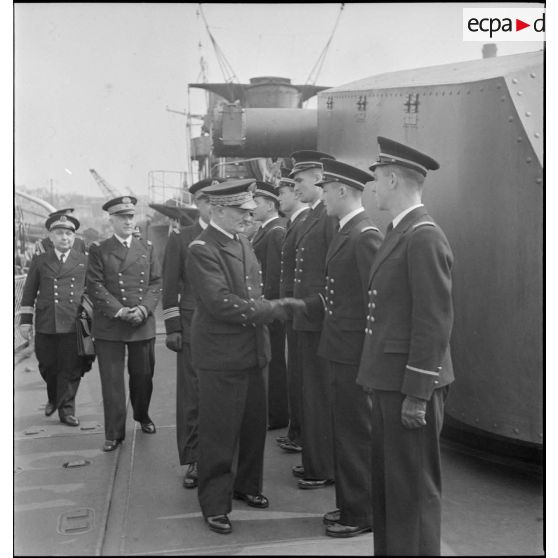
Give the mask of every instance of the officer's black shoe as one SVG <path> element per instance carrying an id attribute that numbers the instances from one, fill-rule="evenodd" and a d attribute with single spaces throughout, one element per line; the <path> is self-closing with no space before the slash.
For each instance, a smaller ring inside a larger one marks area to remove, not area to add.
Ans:
<path id="1" fill-rule="evenodd" d="M 264 495 L 260 494 L 251 495 L 242 493 L 234 490 L 233 499 L 245 501 L 249 506 L 259 508 L 267 508 L 269 505 L 269 500 Z"/>
<path id="2" fill-rule="evenodd" d="M 279 444 L 284 443 L 291 440 L 289 438 L 287 435 L 283 435 L 285 436 L 280 436 L 276 438 L 276 443 Z"/>
<path id="3" fill-rule="evenodd" d="M 290 440 L 286 440 L 288 441 L 278 443 L 279 447 L 285 451 L 289 452 L 290 453 L 298 453 L 302 452 L 302 447 L 294 442 Z"/>
<path id="4" fill-rule="evenodd" d="M 301 465 L 296 465 L 292 467 L 292 474 L 296 477 L 302 479 L 303 479 L 305 474 L 304 467 Z"/>
<path id="5" fill-rule="evenodd" d="M 302 478 L 298 480 L 298 489 L 316 489 L 325 487 L 334 484 L 334 479 L 306 479 Z"/>
<path id="6" fill-rule="evenodd" d="M 56 408 L 56 407 L 53 403 L 49 402 L 46 403 L 44 413 L 46 417 L 50 416 L 55 412 Z"/>
<path id="7" fill-rule="evenodd" d="M 327 512 L 323 517 L 323 523 L 326 525 L 332 525 L 339 522 L 341 518 L 341 510 L 337 509 L 330 512 Z"/>
<path id="8" fill-rule="evenodd" d="M 210 529 L 215 532 L 221 534 L 230 534 L 232 531 L 232 526 L 230 521 L 227 515 L 218 515 L 216 516 L 209 516 L 205 518 L 206 522 L 207 522 Z"/>
<path id="9" fill-rule="evenodd" d="M 198 487 L 198 477 L 197 462 L 189 464 L 183 480 L 183 487 L 187 489 L 192 489 Z"/>
<path id="10" fill-rule="evenodd" d="M 115 450 L 122 442 L 122 440 L 105 440 L 104 446 L 103 447 L 103 451 L 105 452 L 109 452 Z"/>
<path id="11" fill-rule="evenodd" d="M 335 523 L 326 527 L 326 535 L 333 537 L 340 538 L 348 538 L 373 531 L 371 526 L 356 526 L 344 525 L 340 523 Z"/>
<path id="12" fill-rule="evenodd" d="M 69 426 L 76 427 L 80 424 L 78 419 L 73 415 L 68 414 L 70 415 L 65 415 L 60 417 L 60 421 L 65 424 Z"/>
<path id="13" fill-rule="evenodd" d="M 153 434 L 156 433 L 156 428 L 153 422 L 149 420 L 149 421 L 139 423 L 141 424 L 141 430 L 145 433 L 149 434 Z"/>

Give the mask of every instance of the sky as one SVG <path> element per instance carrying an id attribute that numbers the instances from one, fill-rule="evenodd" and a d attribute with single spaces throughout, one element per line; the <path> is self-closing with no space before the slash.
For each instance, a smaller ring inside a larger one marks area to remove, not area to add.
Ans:
<path id="1" fill-rule="evenodd" d="M 27 3 L 14 5 L 14 140 L 15 185 L 33 188 L 52 186 L 57 193 L 79 192 L 102 195 L 87 169 L 94 168 L 114 187 L 146 195 L 149 170 L 186 170 L 186 117 L 166 110 L 204 112 L 203 92 L 193 89 L 188 97 L 187 84 L 200 81 L 200 57 L 207 61 L 209 82 L 224 80 L 202 19 L 196 14 L 199 4 L 85 4 Z M 320 85 L 336 86 L 379 73 L 480 58 L 482 43 L 461 41 L 462 8 L 473 4 L 430 3 L 400 4 L 346 3 L 318 81 Z M 329 38 L 342 4 L 202 4 L 211 31 L 242 84 L 257 75 L 287 76 L 295 83 L 304 83 Z M 524 42 L 498 44 L 498 55 L 538 50 L 543 44 Z M 495 4 L 475 4 L 484 8 Z"/>

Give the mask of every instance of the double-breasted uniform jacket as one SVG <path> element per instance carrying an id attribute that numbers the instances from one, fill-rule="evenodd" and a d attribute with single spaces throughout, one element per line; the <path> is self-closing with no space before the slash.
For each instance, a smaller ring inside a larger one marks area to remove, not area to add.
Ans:
<path id="1" fill-rule="evenodd" d="M 238 235 L 238 239 L 231 239 L 210 224 L 190 246 L 186 264 L 188 277 L 193 287 L 196 298 L 196 306 L 193 317 L 191 337 L 193 366 L 198 369 L 219 370 L 239 370 L 255 367 L 263 368 L 270 362 L 269 332 L 265 324 L 273 321 L 272 305 L 262 297 L 263 284 L 260 265 L 249 241 L 244 235 Z"/>
<path id="2" fill-rule="evenodd" d="M 399 391 L 403 394 L 429 400 L 434 389 L 440 388 L 452 382 L 454 377 L 449 345 L 453 319 L 453 310 L 451 288 L 452 251 L 444 233 L 428 214 L 424 207 L 419 207 L 408 213 L 392 231 L 388 232 L 371 268 L 368 291 L 368 313 L 366 318 L 365 335 L 357 382 L 366 388 L 391 391 Z"/>
<path id="3" fill-rule="evenodd" d="M 131 245 L 127 249 L 113 236 L 99 243 L 93 243 L 90 247 L 87 275 L 87 289 L 94 306 L 92 334 L 94 338 L 103 340 L 129 342 L 147 340 L 155 337 L 155 320 L 153 314 L 162 290 L 159 264 L 150 241 L 132 237 Z M 148 312 L 148 318 L 137 327 L 114 316 L 122 307 L 134 307 L 142 304 Z"/>
<path id="4" fill-rule="evenodd" d="M 379 229 L 375 227 L 365 212 L 361 212 L 348 221 L 335 235 L 329 247 L 326 258 L 326 283 L 324 295 L 315 295 L 306 300 L 310 317 L 325 315 L 318 351 L 318 355 L 331 361 L 358 366 L 361 354 L 367 315 L 366 311 L 368 283 L 371 265 L 384 237 Z"/>
<path id="5" fill-rule="evenodd" d="M 35 331 L 39 333 L 50 334 L 70 333 L 76 330 L 75 320 L 78 314 L 78 310 L 85 287 L 85 280 L 87 265 L 87 256 L 73 247 L 62 265 L 58 259 L 53 248 L 36 256 L 32 260 L 23 291 L 21 303 L 21 324 L 31 324 L 33 319 L 33 309 L 35 309 Z"/>
<path id="6" fill-rule="evenodd" d="M 338 223 L 336 218 L 328 216 L 322 200 L 316 207 L 308 212 L 296 244 L 293 297 L 305 299 L 309 296 L 325 292 L 325 264 L 328 247 L 336 231 Z M 293 320 L 293 329 L 300 331 L 320 331 L 322 327 L 322 319 L 311 319 L 303 313 L 296 313 Z"/>
<path id="7" fill-rule="evenodd" d="M 162 299 L 163 311 L 166 333 L 182 332 L 185 342 L 189 342 L 190 336 L 190 326 L 195 306 L 195 298 L 185 270 L 185 265 L 189 244 L 199 236 L 203 230 L 200 224 L 197 220 L 193 225 L 183 227 L 180 233 L 171 233 L 166 244 L 163 266 L 163 290 Z M 181 316 L 185 327 L 184 332 L 182 329 Z"/>
<path id="8" fill-rule="evenodd" d="M 279 292 L 279 297 L 292 297 L 294 292 L 294 273 L 296 265 L 296 244 L 305 220 L 309 210 L 308 208 L 304 208 L 295 218 L 291 223 L 287 222 L 286 231 L 283 241 L 281 253 L 280 287 Z"/>
<path id="9" fill-rule="evenodd" d="M 281 249 L 285 233 L 285 221 L 282 217 L 277 217 L 258 230 L 251 242 L 257 258 L 261 265 L 263 282 L 263 297 L 270 300 L 279 298 L 281 265 Z"/>

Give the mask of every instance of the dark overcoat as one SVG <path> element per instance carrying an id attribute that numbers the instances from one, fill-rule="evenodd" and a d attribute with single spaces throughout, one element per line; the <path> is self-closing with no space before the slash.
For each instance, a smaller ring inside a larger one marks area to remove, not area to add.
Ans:
<path id="1" fill-rule="evenodd" d="M 264 297 L 270 300 L 279 298 L 281 265 L 281 250 L 286 231 L 285 230 L 285 220 L 279 217 L 269 222 L 258 230 L 252 240 L 252 245 L 257 258 L 261 265 L 262 271 L 263 293 Z"/>
<path id="2" fill-rule="evenodd" d="M 71 248 L 62 266 L 53 248 L 34 257 L 31 264 L 25 283 L 21 303 L 21 324 L 32 324 L 34 308 L 35 314 L 35 332 L 49 334 L 69 333 L 76 330 L 75 320 L 78 314 L 78 310 L 84 290 L 87 265 L 87 257 L 83 252 Z"/>
<path id="3" fill-rule="evenodd" d="M 305 220 L 309 210 L 308 208 L 304 208 L 295 218 L 292 222 L 287 221 L 286 232 L 283 241 L 281 253 L 280 290 L 280 297 L 292 297 L 294 290 L 294 273 L 296 265 L 296 244 Z"/>
<path id="4" fill-rule="evenodd" d="M 423 206 L 408 213 L 393 230 L 388 233 L 375 259 L 370 273 L 368 291 L 368 309 L 365 328 L 365 336 L 357 382 L 366 388 L 389 391 L 394 391 L 424 399 L 430 399 L 433 390 L 451 383 L 454 377 L 449 345 L 453 319 L 451 267 L 453 262 L 452 251 L 444 233 L 428 214 Z"/>
<path id="5" fill-rule="evenodd" d="M 336 231 L 338 219 L 328 216 L 324 205 L 321 201 L 314 209 L 310 209 L 305 220 L 296 244 L 296 252 L 293 297 L 304 299 L 312 295 L 325 292 L 325 264 L 328 247 Z M 310 320 L 304 313 L 299 313 L 294 316 L 293 323 L 293 329 L 300 331 L 320 331 L 322 327 L 322 319 Z"/>
<path id="6" fill-rule="evenodd" d="M 94 307 L 92 333 L 94 338 L 111 341 L 135 342 L 155 338 L 155 319 L 153 313 L 162 291 L 159 260 L 155 257 L 152 242 L 132 237 L 131 246 L 127 249 L 113 236 L 99 243 L 93 243 L 90 248 L 86 282 L 88 292 Z M 118 311 L 124 307 L 134 307 L 142 304 L 148 312 L 148 317 L 141 325 L 136 326 L 115 317 Z"/>
<path id="7" fill-rule="evenodd" d="M 310 316 L 325 315 L 318 354 L 330 361 L 354 365 L 359 365 L 366 321 L 367 288 L 371 265 L 383 239 L 383 235 L 373 224 L 364 211 L 350 219 L 334 237 L 329 247 L 326 258 L 326 285 L 324 295 L 315 295 L 307 301 Z"/>
<path id="8" fill-rule="evenodd" d="M 195 298 L 185 270 L 185 263 L 187 256 L 189 244 L 199 236 L 203 230 L 200 224 L 197 220 L 193 225 L 182 228 L 180 233 L 172 232 L 167 241 L 163 263 L 163 292 L 162 297 L 163 315 L 166 333 L 182 332 L 185 341 L 189 343 L 190 333 L 190 326 L 195 306 Z"/>
<path id="9" fill-rule="evenodd" d="M 243 235 L 238 235 L 238 239 L 231 239 L 210 224 L 190 245 L 186 263 L 187 276 L 193 287 L 196 298 L 195 310 L 193 315 L 191 337 L 193 366 L 200 369 L 219 370 L 239 370 L 255 367 L 263 368 L 268 364 L 270 357 L 269 332 L 266 324 L 273 320 L 271 303 L 262 297 L 262 276 L 260 266 L 249 240 Z"/>

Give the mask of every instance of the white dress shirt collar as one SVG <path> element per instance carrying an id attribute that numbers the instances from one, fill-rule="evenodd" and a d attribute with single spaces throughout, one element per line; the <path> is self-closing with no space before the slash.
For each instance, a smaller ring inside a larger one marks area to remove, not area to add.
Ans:
<path id="1" fill-rule="evenodd" d="M 320 198 L 314 202 L 311 206 L 311 210 L 312 209 L 314 210 L 319 204 L 320 202 L 321 204 L 322 199 Z"/>
<path id="2" fill-rule="evenodd" d="M 278 215 L 275 215 L 275 216 L 262 223 L 261 228 L 262 229 L 268 224 L 272 221 L 278 218 Z"/>
<path id="3" fill-rule="evenodd" d="M 394 228 L 398 225 L 405 216 L 415 209 L 424 205 L 424 204 L 420 203 L 410 207 L 406 209 L 399 214 L 393 219 L 392 223 Z"/>
<path id="4" fill-rule="evenodd" d="M 208 224 L 200 217 L 199 216 L 198 221 L 200 226 L 204 231 L 207 228 Z"/>
<path id="5" fill-rule="evenodd" d="M 126 238 L 122 238 L 119 236 L 115 234 L 114 235 L 121 244 L 123 244 L 125 240 L 129 248 L 131 245 L 131 244 L 133 236 L 131 235 Z"/>
<path id="6" fill-rule="evenodd" d="M 55 248 L 54 251 L 59 261 L 62 254 L 63 256 L 64 254 L 64 261 L 66 261 L 69 255 L 70 250 L 69 250 L 66 252 L 62 252 Z"/>
<path id="7" fill-rule="evenodd" d="M 236 239 L 235 235 L 232 234 L 226 231 L 219 226 L 213 221 L 215 220 L 211 220 L 210 223 L 211 227 L 212 226 L 220 232 L 222 233 L 231 239 Z"/>
<path id="8" fill-rule="evenodd" d="M 290 221 L 293 222 L 300 213 L 308 208 L 307 206 L 303 206 L 294 212 L 293 213 L 290 217 Z"/>
<path id="9" fill-rule="evenodd" d="M 364 207 L 361 206 L 344 216 L 339 222 L 339 230 L 341 230 L 352 218 L 361 213 L 364 212 Z"/>

